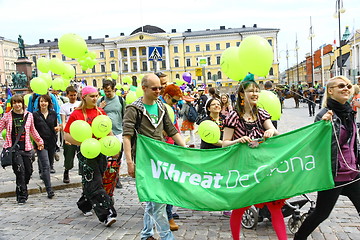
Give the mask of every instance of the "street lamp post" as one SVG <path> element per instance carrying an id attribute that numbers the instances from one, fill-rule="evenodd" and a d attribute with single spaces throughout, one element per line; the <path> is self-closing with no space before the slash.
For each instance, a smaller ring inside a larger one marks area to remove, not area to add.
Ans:
<path id="1" fill-rule="evenodd" d="M 345 9 L 343 7 L 343 1 L 341 0 L 336 0 L 336 10 L 334 16 L 336 18 L 338 18 L 338 25 L 339 43 L 339 58 L 338 65 L 340 69 L 340 74 L 341 76 L 343 72 L 342 66 L 343 68 L 342 57 L 341 39 L 341 19 L 340 14 L 345 12 Z"/>
<path id="2" fill-rule="evenodd" d="M 315 36 L 313 30 L 311 18 L 311 15 L 310 18 L 310 28 L 309 37 L 308 37 L 311 42 L 311 57 L 310 55 L 311 59 L 311 81 L 313 87 L 314 85 L 314 76 L 313 59 L 313 47 L 312 40 Z"/>
<path id="3" fill-rule="evenodd" d="M 296 58 L 297 66 L 296 64 L 297 68 L 297 82 L 299 82 L 299 69 L 298 56 L 298 52 L 299 48 L 298 46 L 297 33 L 296 35 L 296 41 L 295 48 L 296 54 Z"/>

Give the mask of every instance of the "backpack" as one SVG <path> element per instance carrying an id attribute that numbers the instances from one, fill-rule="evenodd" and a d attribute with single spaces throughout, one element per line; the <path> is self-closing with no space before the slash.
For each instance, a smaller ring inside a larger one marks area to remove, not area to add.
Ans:
<path id="1" fill-rule="evenodd" d="M 198 119 L 198 114 L 194 106 L 193 106 L 189 104 L 188 107 L 189 105 L 189 109 L 187 114 L 186 115 L 188 121 L 191 122 L 196 122 L 197 117 Z"/>
<path id="2" fill-rule="evenodd" d="M 124 103 L 124 101 L 122 97 L 120 96 L 118 96 L 120 103 L 122 107 L 122 117 L 124 117 L 125 108 Z M 105 98 L 103 95 L 100 101 L 100 102 L 104 101 L 104 97 Z"/>

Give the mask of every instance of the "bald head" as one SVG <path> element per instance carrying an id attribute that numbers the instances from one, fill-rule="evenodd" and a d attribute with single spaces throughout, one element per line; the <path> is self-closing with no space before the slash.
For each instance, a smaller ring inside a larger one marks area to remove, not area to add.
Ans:
<path id="1" fill-rule="evenodd" d="M 143 77 L 142 82 L 142 88 L 144 92 L 144 96 L 143 100 L 145 104 L 151 105 L 156 101 L 160 94 L 161 89 L 162 89 L 159 77 L 154 74 L 147 74 Z"/>
<path id="2" fill-rule="evenodd" d="M 152 73 L 144 75 L 143 79 L 142 80 L 141 85 L 146 87 L 148 86 L 152 86 L 153 84 L 158 83 L 160 84 L 160 80 L 159 77 Z"/>

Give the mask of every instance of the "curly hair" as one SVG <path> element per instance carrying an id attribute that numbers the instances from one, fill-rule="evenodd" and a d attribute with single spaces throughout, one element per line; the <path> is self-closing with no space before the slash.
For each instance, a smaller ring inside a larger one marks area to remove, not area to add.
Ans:
<path id="1" fill-rule="evenodd" d="M 238 95 L 237 101 L 235 107 L 235 109 L 241 117 L 245 112 L 244 105 L 240 104 L 245 100 L 241 97 L 240 92 L 243 93 L 246 91 L 244 90 L 248 88 L 248 87 L 252 87 L 260 89 L 259 85 L 254 81 L 252 80 L 243 80 L 240 84 L 237 91 L 237 97 Z M 253 115 L 257 115 L 258 111 L 257 106 L 254 106 L 252 110 Z"/>

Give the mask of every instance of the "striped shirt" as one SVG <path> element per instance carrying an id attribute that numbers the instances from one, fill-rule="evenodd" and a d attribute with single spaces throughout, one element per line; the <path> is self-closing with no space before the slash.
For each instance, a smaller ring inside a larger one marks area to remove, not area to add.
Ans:
<path id="1" fill-rule="evenodd" d="M 252 139 L 262 138 L 265 131 L 263 125 L 266 120 L 271 118 L 270 114 L 265 110 L 260 108 L 258 108 L 257 120 L 253 122 L 249 122 L 245 121 L 242 117 L 241 118 L 237 112 L 238 111 L 231 111 L 229 115 L 225 120 L 224 125 L 224 127 L 226 127 L 234 129 L 234 131 L 233 138 L 230 140 L 233 140 L 246 136 L 250 137 Z"/>
<path id="2" fill-rule="evenodd" d="M 24 118 L 27 113 L 28 113 L 28 117 L 26 122 L 24 131 L 25 133 L 25 151 L 30 151 L 34 148 L 31 141 L 30 137 L 30 133 L 31 135 L 37 143 L 42 144 L 44 144 L 43 140 L 40 136 L 36 129 L 35 129 L 33 117 L 32 113 L 29 112 L 25 110 L 24 113 Z M 11 111 L 4 114 L 3 118 L 0 119 L 0 132 L 2 132 L 6 127 L 6 139 L 3 148 L 7 148 L 12 147 L 12 138 L 11 136 L 13 124 L 12 123 L 13 120 L 12 115 L 12 109 Z"/>

